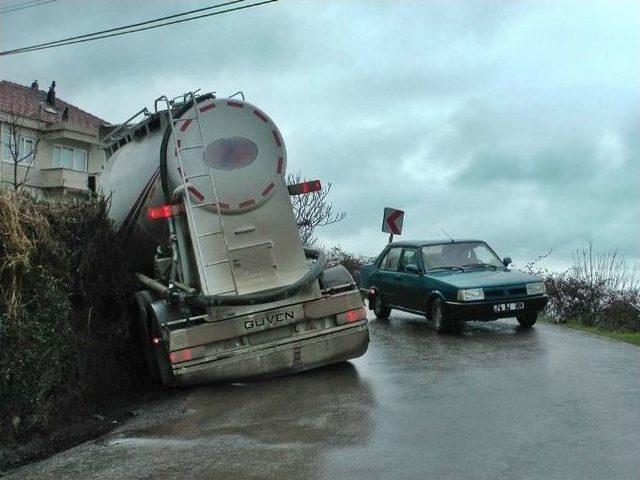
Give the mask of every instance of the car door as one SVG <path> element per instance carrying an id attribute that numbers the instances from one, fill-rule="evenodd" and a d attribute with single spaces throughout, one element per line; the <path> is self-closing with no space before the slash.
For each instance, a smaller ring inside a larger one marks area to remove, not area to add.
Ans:
<path id="1" fill-rule="evenodd" d="M 407 265 L 412 265 L 420 269 L 419 252 L 418 248 L 410 248 L 408 247 L 403 249 L 398 266 L 396 277 L 396 296 L 398 305 L 408 309 L 417 310 L 421 310 L 422 284 L 422 274 L 414 271 L 407 270 Z"/>
<path id="2" fill-rule="evenodd" d="M 397 301 L 397 293 L 398 289 L 396 285 L 397 281 L 397 271 L 400 258 L 402 251 L 402 247 L 391 247 L 381 262 L 376 277 L 375 286 L 381 291 L 387 303 L 390 304 L 395 305 Z"/>

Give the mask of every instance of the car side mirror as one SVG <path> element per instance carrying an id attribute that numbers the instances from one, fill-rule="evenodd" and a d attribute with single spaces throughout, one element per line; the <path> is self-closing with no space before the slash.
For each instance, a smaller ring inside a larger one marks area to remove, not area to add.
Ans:
<path id="1" fill-rule="evenodd" d="M 502 261 L 503 265 L 506 267 L 510 264 L 512 263 L 512 259 L 509 257 L 505 257 Z"/>
<path id="2" fill-rule="evenodd" d="M 414 264 L 409 264 L 405 266 L 405 270 L 408 272 L 418 274 L 422 273 L 421 272 L 418 266 Z"/>

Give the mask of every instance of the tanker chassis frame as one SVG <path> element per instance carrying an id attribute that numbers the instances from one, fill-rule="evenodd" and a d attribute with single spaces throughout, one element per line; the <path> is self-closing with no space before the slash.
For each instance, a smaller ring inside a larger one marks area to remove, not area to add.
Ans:
<path id="1" fill-rule="evenodd" d="M 152 379 L 166 387 L 207 383 L 246 381 L 294 373 L 359 357 L 366 352 L 369 341 L 366 315 L 359 292 L 350 285 L 327 289 L 318 299 L 283 305 L 278 307 L 213 322 L 207 321 L 208 315 L 186 316 L 184 305 L 169 302 L 152 290 L 137 291 L 136 300 L 140 313 L 145 355 Z"/>

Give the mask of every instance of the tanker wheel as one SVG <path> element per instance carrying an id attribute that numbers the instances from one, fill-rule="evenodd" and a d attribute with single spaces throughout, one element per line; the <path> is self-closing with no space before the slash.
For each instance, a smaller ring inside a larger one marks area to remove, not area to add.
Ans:
<path id="1" fill-rule="evenodd" d="M 154 348 L 149 329 L 150 324 L 149 319 L 151 309 L 149 306 L 149 300 L 142 291 L 135 294 L 135 301 L 138 308 L 138 317 L 136 323 L 138 327 L 138 335 L 145 362 L 150 379 L 153 384 L 160 384 L 160 376 Z"/>
<path id="2" fill-rule="evenodd" d="M 166 342 L 163 337 L 159 322 L 153 312 L 149 312 L 149 319 L 150 343 L 152 348 L 153 356 L 152 376 L 155 376 L 156 382 L 166 388 L 171 387 L 175 385 L 175 378 L 169 357 L 169 354 Z"/>

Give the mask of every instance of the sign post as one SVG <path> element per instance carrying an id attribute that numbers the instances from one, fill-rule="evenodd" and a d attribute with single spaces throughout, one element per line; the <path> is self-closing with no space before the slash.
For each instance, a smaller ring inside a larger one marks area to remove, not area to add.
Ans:
<path id="1" fill-rule="evenodd" d="M 382 231 L 390 234 L 389 237 L 389 243 L 393 242 L 393 235 L 395 234 L 399 235 L 402 233 L 402 229 L 404 216 L 404 211 L 388 207 L 386 207 L 383 214 Z"/>

